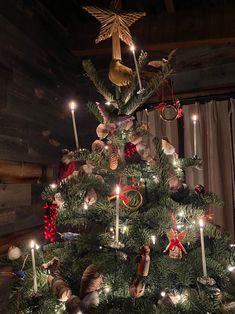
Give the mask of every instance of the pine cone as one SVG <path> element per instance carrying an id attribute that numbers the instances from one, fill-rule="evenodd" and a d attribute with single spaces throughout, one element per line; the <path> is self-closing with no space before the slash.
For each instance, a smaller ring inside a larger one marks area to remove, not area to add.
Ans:
<path id="1" fill-rule="evenodd" d="M 114 145 L 112 145 L 111 150 L 110 158 L 109 163 L 111 171 L 112 170 L 116 170 L 118 166 L 118 150 L 116 146 Z"/>

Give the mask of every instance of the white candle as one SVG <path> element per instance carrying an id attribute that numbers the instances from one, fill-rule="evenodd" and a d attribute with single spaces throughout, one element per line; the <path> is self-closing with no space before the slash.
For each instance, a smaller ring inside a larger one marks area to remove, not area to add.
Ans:
<path id="1" fill-rule="evenodd" d="M 76 106 L 75 102 L 71 101 L 70 104 L 71 113 L 72 117 L 73 126 L 75 141 L 76 145 L 76 149 L 80 148 L 79 147 L 79 144 L 78 139 L 77 130 L 75 118 L 75 110 Z"/>
<path id="2" fill-rule="evenodd" d="M 116 224 L 115 237 L 115 241 L 117 245 L 119 242 L 119 211 L 120 197 L 119 199 L 120 193 L 120 188 L 118 184 L 116 187 Z"/>
<path id="3" fill-rule="evenodd" d="M 34 241 L 32 239 L 31 244 L 31 250 L 32 260 L 33 276 L 33 290 L 35 294 L 36 294 L 38 290 L 37 283 L 36 267 L 35 260 L 35 253 L 34 249 L 36 248 L 36 245 Z"/>
<path id="4" fill-rule="evenodd" d="M 194 156 L 198 155 L 197 154 L 197 129 L 196 127 L 198 118 L 197 115 L 193 115 L 192 117 L 193 125 L 193 137 L 194 141 L 193 139 L 194 145 Z"/>
<path id="5" fill-rule="evenodd" d="M 138 93 L 141 93 L 143 89 L 142 86 L 141 80 L 140 77 L 139 70 L 136 57 L 135 52 L 135 47 L 133 44 L 130 48 L 131 52 L 132 50 L 135 65 L 137 77 L 139 85 L 139 89 L 140 89 Z"/>
<path id="6" fill-rule="evenodd" d="M 200 219 L 199 222 L 200 230 L 201 246 L 202 258 L 203 274 L 204 277 L 207 277 L 207 273 L 206 260 L 205 252 L 204 237 L 204 223 L 202 219 Z"/>

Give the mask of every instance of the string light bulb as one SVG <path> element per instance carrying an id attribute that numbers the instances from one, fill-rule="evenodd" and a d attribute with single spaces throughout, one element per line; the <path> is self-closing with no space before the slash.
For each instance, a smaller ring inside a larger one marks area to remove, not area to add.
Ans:
<path id="1" fill-rule="evenodd" d="M 163 291 L 160 293 L 162 297 L 165 297 L 166 296 L 166 292 L 164 291 Z"/>
<path id="2" fill-rule="evenodd" d="M 156 236 L 154 235 L 152 235 L 151 238 L 152 243 L 155 245 L 156 243 Z"/>

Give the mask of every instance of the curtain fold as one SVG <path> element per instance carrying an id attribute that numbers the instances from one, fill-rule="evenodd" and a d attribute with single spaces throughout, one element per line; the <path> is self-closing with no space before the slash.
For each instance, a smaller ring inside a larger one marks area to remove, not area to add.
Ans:
<path id="1" fill-rule="evenodd" d="M 230 232 L 232 239 L 234 239 L 234 144 L 234 112 L 235 104 L 234 100 L 216 101 L 213 100 L 205 104 L 197 104 L 188 105 L 183 107 L 184 116 L 185 136 L 184 146 L 185 148 L 185 157 L 191 157 L 193 154 L 193 130 L 192 115 L 197 114 L 199 118 L 197 128 L 197 143 L 198 155 L 203 159 L 203 170 L 191 169 L 187 170 L 187 182 L 191 188 L 199 183 L 205 186 L 206 191 L 210 191 L 223 198 L 224 202 L 224 207 L 213 207 L 214 218 L 214 222 L 226 230 Z"/>

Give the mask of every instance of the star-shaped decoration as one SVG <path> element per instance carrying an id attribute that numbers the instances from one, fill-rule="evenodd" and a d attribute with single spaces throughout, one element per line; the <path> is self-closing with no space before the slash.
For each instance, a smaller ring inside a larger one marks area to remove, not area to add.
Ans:
<path id="1" fill-rule="evenodd" d="M 144 12 L 119 13 L 106 9 L 102 9 L 97 7 L 89 6 L 85 6 L 84 9 L 93 16 L 101 23 L 101 27 L 99 35 L 95 42 L 98 43 L 109 38 L 115 34 L 118 34 L 118 37 L 129 46 L 133 45 L 132 37 L 130 33 L 129 27 L 135 22 L 142 17 L 147 14 Z"/>

